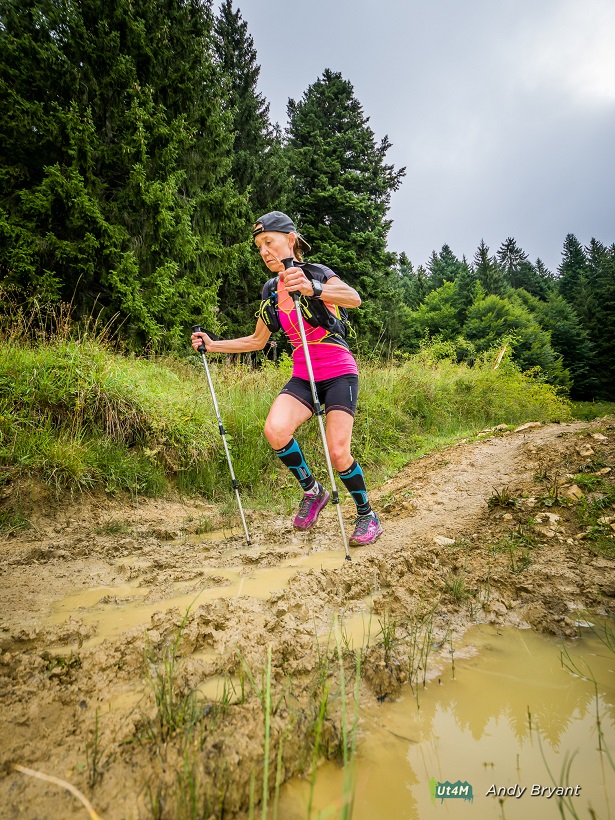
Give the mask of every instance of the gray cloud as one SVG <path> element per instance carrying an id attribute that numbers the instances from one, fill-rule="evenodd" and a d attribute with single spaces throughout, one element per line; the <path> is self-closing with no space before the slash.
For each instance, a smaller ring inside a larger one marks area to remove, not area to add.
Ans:
<path id="1" fill-rule="evenodd" d="M 615 239 L 615 164 L 612 159 L 615 128 L 615 4 L 610 0 L 421 0 L 392 0 L 347 2 L 315 0 L 308 5 L 266 0 L 243 5 L 237 1 L 252 34 L 261 67 L 260 89 L 270 103 L 272 118 L 285 126 L 287 98 L 298 99 L 326 68 L 341 72 L 351 82 L 378 139 L 387 133 L 393 144 L 387 158 L 397 166 L 407 166 L 407 175 L 401 189 L 393 195 L 390 215 L 394 222 L 389 238 L 390 249 L 405 250 L 416 264 L 424 263 L 432 251 L 447 242 L 456 254 L 471 258 L 482 237 L 494 252 L 505 238 L 513 235 L 534 261 L 539 255 L 551 270 L 557 267 L 565 234 L 572 232 L 585 244 L 593 236 L 610 245 Z"/>

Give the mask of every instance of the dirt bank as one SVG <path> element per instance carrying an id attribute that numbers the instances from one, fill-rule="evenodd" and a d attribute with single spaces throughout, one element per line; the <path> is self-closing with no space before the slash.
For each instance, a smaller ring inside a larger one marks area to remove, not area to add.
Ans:
<path id="1" fill-rule="evenodd" d="M 257 797 L 262 792 L 264 673 L 271 648 L 270 768 L 284 778 L 308 766 L 325 679 L 339 687 L 331 626 L 335 616 L 344 623 L 336 638 L 351 677 L 355 650 L 362 646 L 362 699 L 392 697 L 417 671 L 408 657 L 419 633 L 435 647 L 458 636 L 473 623 L 492 620 L 571 636 L 586 610 L 612 615 L 615 590 L 615 420 L 609 418 L 592 422 L 496 430 L 417 460 L 372 494 L 386 530 L 375 546 L 352 551 L 353 562 L 344 562 L 334 509 L 327 508 L 312 533 L 295 534 L 288 518 L 247 514 L 255 545 L 246 549 L 240 529 L 205 533 L 218 511 L 201 501 L 134 501 L 82 498 L 59 504 L 32 489 L 27 514 L 32 527 L 1 541 L 0 722 L 0 815 L 7 817 L 84 817 L 84 810 L 67 791 L 13 771 L 15 762 L 67 780 L 87 795 L 104 818 L 191 817 L 189 800 L 198 801 L 200 816 L 244 816 L 252 787 Z M 328 756 L 339 752 L 341 737 L 339 704 L 331 697 L 320 745 Z M 344 505 L 345 518 L 351 527 L 352 506 Z M 10 487 L 0 504 L 12 504 Z"/>

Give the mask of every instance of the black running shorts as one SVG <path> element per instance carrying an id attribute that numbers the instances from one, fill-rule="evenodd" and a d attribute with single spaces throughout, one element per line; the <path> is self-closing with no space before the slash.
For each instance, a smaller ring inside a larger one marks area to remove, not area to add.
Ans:
<path id="1" fill-rule="evenodd" d="M 358 376 L 354 374 L 348 374 L 316 382 L 316 390 L 319 402 L 325 407 L 325 412 L 328 413 L 332 410 L 339 410 L 348 413 L 354 417 L 356 409 L 358 390 Z M 314 413 L 315 410 L 310 382 L 300 378 L 292 377 L 280 393 L 291 395 Z"/>

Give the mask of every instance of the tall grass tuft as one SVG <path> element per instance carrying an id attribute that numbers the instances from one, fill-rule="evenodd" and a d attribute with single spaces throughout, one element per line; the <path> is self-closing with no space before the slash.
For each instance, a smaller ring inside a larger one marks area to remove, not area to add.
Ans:
<path id="1" fill-rule="evenodd" d="M 178 657 L 179 645 L 185 628 L 192 604 L 187 609 L 182 620 L 176 637 L 170 646 L 166 648 L 161 665 L 155 664 L 151 658 L 146 658 L 150 667 L 150 680 L 155 700 L 156 708 L 155 717 L 146 723 L 146 733 L 153 742 L 163 744 L 179 733 L 183 733 L 186 740 L 190 730 L 196 725 L 200 717 L 201 711 L 194 691 L 182 692 L 178 684 Z"/>
<path id="2" fill-rule="evenodd" d="M 337 654 L 339 663 L 339 671 L 341 706 L 342 752 L 343 769 L 344 773 L 343 782 L 342 820 L 348 820 L 352 817 L 355 787 L 355 764 L 358 722 L 359 718 L 358 713 L 360 681 L 361 673 L 361 654 L 358 650 L 355 654 L 355 680 L 352 719 L 350 724 L 344 664 L 344 657 L 339 636 L 336 629 L 335 633 Z"/>

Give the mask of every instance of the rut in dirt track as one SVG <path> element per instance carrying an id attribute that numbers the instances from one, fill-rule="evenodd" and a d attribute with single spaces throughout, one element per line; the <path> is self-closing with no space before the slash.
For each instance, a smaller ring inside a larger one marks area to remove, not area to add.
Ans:
<path id="1" fill-rule="evenodd" d="M 486 500 L 496 492 L 528 482 L 536 468 L 536 459 L 528 456 L 528 445 L 535 451 L 586 427 L 583 422 L 532 427 L 523 426 L 516 431 L 469 444 L 461 443 L 443 452 L 431 454 L 415 462 L 380 488 L 375 496 L 384 502 L 384 508 L 403 517 L 389 522 L 381 542 L 383 546 L 400 538 L 405 540 L 418 538 L 431 540 L 436 536 L 454 538 L 472 533 L 474 524 L 486 508 Z M 393 496 L 393 501 L 387 506 L 387 496 Z"/>

